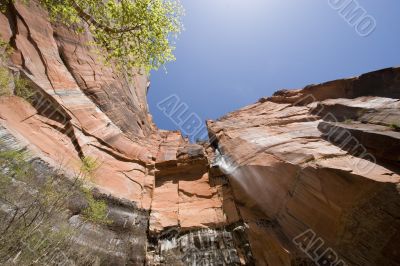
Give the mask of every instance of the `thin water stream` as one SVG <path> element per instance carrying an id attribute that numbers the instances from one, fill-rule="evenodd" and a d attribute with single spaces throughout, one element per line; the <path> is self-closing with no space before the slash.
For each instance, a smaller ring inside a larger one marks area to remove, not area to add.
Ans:
<path id="1" fill-rule="evenodd" d="M 260 210 L 266 211 L 267 209 L 265 204 L 269 199 L 269 195 L 273 194 L 272 188 L 268 186 L 268 181 L 270 181 L 270 175 L 266 171 L 266 167 L 259 165 L 240 165 L 233 160 L 231 156 L 223 154 L 220 149 L 215 149 L 215 157 L 213 165 L 218 166 L 221 170 L 228 178 L 233 185 L 235 197 L 239 197 L 241 201 L 245 201 L 252 205 L 256 204 Z"/>

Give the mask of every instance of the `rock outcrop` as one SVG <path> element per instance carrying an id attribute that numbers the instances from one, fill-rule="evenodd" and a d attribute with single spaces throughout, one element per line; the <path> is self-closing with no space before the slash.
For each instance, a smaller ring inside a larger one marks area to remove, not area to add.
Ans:
<path id="1" fill-rule="evenodd" d="M 263 98 L 257 103 L 227 115 L 216 121 L 208 121 L 210 137 L 218 151 L 223 154 L 218 163 L 228 174 L 240 215 L 248 229 L 250 244 L 258 265 L 286 265 L 309 258 L 309 254 L 323 266 L 323 260 L 341 262 L 334 265 L 400 265 L 398 236 L 400 231 L 400 190 L 399 146 L 400 134 L 397 129 L 400 119 L 399 114 L 400 68 L 390 68 L 366 74 L 358 78 L 334 81 L 319 85 L 313 85 L 297 91 L 280 91 L 270 98 Z M 310 229 L 308 237 L 321 238 L 312 246 L 312 240 L 298 242 L 297 236 Z M 299 244 L 310 244 L 308 253 Z"/>
<path id="2" fill-rule="evenodd" d="M 210 137 L 210 144 L 191 144 L 177 131 L 159 130 L 153 123 L 147 105 L 148 77 L 138 70 L 130 76 L 124 75 L 104 63 L 99 55 L 88 44 L 92 38 L 89 33 L 79 34 L 50 21 L 46 12 L 33 0 L 28 3 L 13 3 L 6 14 L 0 13 L 0 36 L 14 48 L 7 66 L 13 75 L 28 80 L 29 88 L 36 93 L 31 102 L 15 96 L 0 96 L 0 146 L 25 149 L 46 169 L 62 169 L 65 178 L 73 178 L 80 172 L 84 158 L 94 158 L 99 164 L 89 181 L 96 189 L 96 197 L 107 201 L 110 225 L 100 225 L 84 222 L 82 233 L 73 240 L 83 248 L 95 250 L 102 254 L 101 265 L 313 265 L 318 261 L 322 265 L 368 265 L 399 265 L 400 207 L 399 176 L 400 68 L 391 68 L 365 74 L 359 77 L 308 86 L 301 90 L 283 90 L 252 105 L 231 113 L 216 121 L 207 121 Z M 73 203 L 68 223 L 74 226 L 83 222 Z"/>

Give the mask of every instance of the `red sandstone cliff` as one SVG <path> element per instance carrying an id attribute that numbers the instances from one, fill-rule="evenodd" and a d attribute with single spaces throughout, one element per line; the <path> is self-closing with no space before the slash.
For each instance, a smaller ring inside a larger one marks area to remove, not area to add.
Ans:
<path id="1" fill-rule="evenodd" d="M 289 265 L 295 257 L 311 260 L 294 239 L 308 230 L 313 230 L 307 237 L 321 238 L 324 243 L 323 247 L 318 246 L 323 243 L 316 241 L 309 251 L 314 259 L 329 248 L 334 251 L 330 263 L 336 259 L 341 265 L 399 265 L 400 201 L 400 170 L 399 166 L 400 134 L 394 125 L 398 125 L 400 120 L 400 68 L 390 68 L 366 74 L 356 78 L 334 81 L 318 85 L 312 85 L 297 91 L 280 91 L 270 98 L 263 98 L 257 103 L 229 114 L 217 121 L 209 121 L 208 126 L 214 143 L 226 157 L 222 165 L 228 172 L 240 215 L 248 226 L 249 238 L 253 253 L 259 265 Z M 309 239 L 302 244 L 312 244 Z M 322 257 L 319 265 L 334 265 L 322 263 Z"/>
<path id="2" fill-rule="evenodd" d="M 110 207 L 115 213 L 116 225 L 122 216 L 134 221 L 145 221 L 129 229 L 139 241 L 135 260 L 130 258 L 132 251 L 115 252 L 115 248 L 103 243 L 115 238 L 126 241 L 117 230 L 110 228 L 89 229 L 97 233 L 84 235 L 81 244 L 96 247 L 119 258 L 118 262 L 112 257 L 111 261 L 117 265 L 156 264 L 171 265 L 201 263 L 212 265 L 304 265 L 313 261 L 292 239 L 309 229 L 335 252 L 335 259 L 349 265 L 400 265 L 399 238 L 400 232 L 399 158 L 400 134 L 390 126 L 400 122 L 400 68 L 395 68 L 369 73 L 360 77 L 311 86 L 295 91 L 280 91 L 270 98 L 264 98 L 255 104 L 229 114 L 217 121 L 208 121 L 212 146 L 190 144 L 177 132 L 159 130 L 153 125 L 147 105 L 148 78 L 138 71 L 129 79 L 103 63 L 99 56 L 86 46 L 91 37 L 87 33 L 79 36 L 62 26 L 51 24 L 46 13 L 32 0 L 29 6 L 17 2 L 7 15 L 0 14 L 0 34 L 14 49 L 8 66 L 13 73 L 28 79 L 30 88 L 37 93 L 32 104 L 16 96 L 0 97 L 0 125 L 9 136 L 53 167 L 62 166 L 67 177 L 78 171 L 83 157 L 94 157 L 101 163 L 90 182 L 103 194 L 114 200 L 131 203 L 136 207 Z"/>
<path id="3" fill-rule="evenodd" d="M 139 209 L 148 214 L 145 218 L 145 228 L 138 226 L 142 234 L 157 238 L 163 231 L 172 229 L 184 232 L 201 229 L 220 228 L 226 224 L 226 218 L 222 210 L 223 201 L 221 185 L 209 186 L 209 163 L 202 146 L 190 145 L 179 132 L 158 130 L 153 124 L 148 111 L 146 96 L 149 84 L 147 77 L 138 70 L 131 79 L 115 71 L 112 66 L 106 66 L 100 57 L 86 45 L 92 37 L 88 34 L 78 35 L 62 26 L 50 23 L 46 12 L 33 0 L 28 4 L 16 3 L 11 5 L 10 11 L 5 15 L 0 13 L 0 33 L 3 39 L 13 47 L 13 52 L 7 65 L 12 73 L 29 81 L 29 88 L 36 93 L 32 104 L 17 96 L 4 96 L 0 98 L 0 123 L 6 138 L 12 137 L 23 147 L 55 168 L 62 167 L 66 176 L 72 176 L 80 171 L 81 159 L 87 157 L 96 159 L 99 165 L 90 181 L 101 193 L 122 201 L 130 201 Z M 108 250 L 100 245 L 108 240 L 92 240 L 87 236 L 87 246 L 93 245 Z M 141 244 L 144 251 L 142 261 L 146 256 L 146 250 L 149 246 L 146 241 Z M 197 149 L 198 156 L 191 158 L 190 152 Z M 155 258 L 148 258 L 148 263 Z"/>

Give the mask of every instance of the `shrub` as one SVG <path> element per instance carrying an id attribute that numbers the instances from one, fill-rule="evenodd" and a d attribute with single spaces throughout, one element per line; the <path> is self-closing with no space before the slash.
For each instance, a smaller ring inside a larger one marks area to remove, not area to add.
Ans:
<path id="1" fill-rule="evenodd" d="M 80 169 L 82 174 L 84 178 L 90 178 L 96 169 L 100 166 L 99 162 L 95 158 L 88 156 L 81 158 L 81 167 Z"/>
<path id="2" fill-rule="evenodd" d="M 11 78 L 12 77 L 9 72 L 7 68 L 5 67 L 0 66 L 0 96 L 8 96 L 12 95 L 10 85 L 12 81 Z"/>
<path id="3" fill-rule="evenodd" d="M 89 189 L 83 189 L 83 192 L 88 205 L 84 210 L 83 212 L 83 216 L 85 220 L 93 223 L 100 224 L 109 224 L 110 222 L 107 218 L 107 205 L 105 201 L 103 200 L 98 200 L 94 198 L 93 194 L 93 190 Z"/>
<path id="4" fill-rule="evenodd" d="M 63 176 L 55 172 L 51 172 L 46 176 L 36 171 L 33 163 L 28 161 L 28 157 L 24 151 L 6 150 L 0 150 L 0 217 L 1 221 L 0 226 L 0 264 L 31 265 L 45 265 L 50 262 L 58 255 L 63 251 L 62 255 L 72 256 L 76 252 L 75 245 L 71 239 L 77 233 L 79 228 L 71 227 L 67 222 L 70 213 L 66 207 L 67 199 L 72 195 L 79 193 L 83 194 L 87 202 L 87 207 L 82 214 L 85 221 L 103 224 L 108 224 L 106 217 L 107 205 L 105 201 L 94 199 L 92 190 L 84 188 L 78 177 L 73 182 L 65 180 Z M 86 254 L 89 259 L 94 258 L 94 254 Z"/>
<path id="5" fill-rule="evenodd" d="M 14 77 L 9 71 L 7 67 L 3 65 L 12 51 L 12 48 L 8 44 L 8 43 L 1 39 L 1 34 L 0 37 L 0 48 L 1 52 L 0 59 L 0 96 L 8 96 L 12 95 L 12 89 L 11 84 L 14 83 L 14 89 L 15 95 L 23 98 L 29 102 L 35 94 L 29 89 L 28 84 L 26 80 L 19 77 Z"/>
<path id="6" fill-rule="evenodd" d="M 0 180 L 0 200 L 2 207 L 9 210 L 1 213 L 2 223 L 0 226 L 0 263 L 5 264 L 11 260 L 15 261 L 20 265 L 31 265 L 34 260 L 40 262 L 51 250 L 67 244 L 66 237 L 61 228 L 56 228 L 61 218 L 66 218 L 65 214 L 64 201 L 66 194 L 59 186 L 60 182 L 59 178 L 55 175 L 48 178 L 47 182 L 41 184 L 38 179 L 31 163 L 27 162 L 27 157 L 23 151 L 4 150 L 0 152 L 0 167 L 1 171 Z"/>
<path id="7" fill-rule="evenodd" d="M 15 95 L 20 97 L 30 102 L 35 94 L 29 87 L 28 84 L 27 80 L 20 77 L 15 77 L 17 78 L 14 78 L 15 91 Z"/>
<path id="8" fill-rule="evenodd" d="M 109 222 L 107 219 L 107 203 L 103 200 L 98 200 L 94 198 L 92 189 L 84 188 L 82 185 L 81 190 L 85 197 L 88 206 L 84 209 L 83 214 L 85 220 L 91 222 L 99 224 L 108 224 Z M 93 173 L 100 165 L 97 159 L 87 156 L 81 159 L 82 163 L 81 168 L 81 172 L 84 179 L 91 178 Z"/>
<path id="9" fill-rule="evenodd" d="M 6 42 L 2 39 L 0 34 L 0 96 L 8 96 L 12 94 L 12 91 L 10 87 L 12 81 L 12 77 L 8 69 L 8 68 L 3 65 L 7 59 L 11 51 L 9 50 L 11 49 L 7 42 Z"/>
<path id="10" fill-rule="evenodd" d="M 29 87 L 27 82 L 25 79 L 18 77 L 13 77 L 9 72 L 7 68 L 5 67 L 0 66 L 0 96 L 8 96 L 12 95 L 12 90 L 11 85 L 13 81 L 14 83 L 14 89 L 15 95 L 24 99 L 30 102 L 35 94 Z"/>

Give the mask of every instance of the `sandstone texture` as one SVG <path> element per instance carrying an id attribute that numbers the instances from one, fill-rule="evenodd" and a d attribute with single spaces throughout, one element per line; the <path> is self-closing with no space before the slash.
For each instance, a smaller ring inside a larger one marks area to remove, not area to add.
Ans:
<path id="1" fill-rule="evenodd" d="M 0 35 L 14 48 L 9 62 L 3 62 L 14 76 L 24 78 L 35 95 L 31 102 L 16 96 L 0 96 L 0 148 L 26 149 L 36 163 L 38 171 L 61 169 L 66 179 L 72 179 L 81 172 L 84 158 L 94 158 L 97 166 L 87 182 L 97 189 L 95 197 L 106 200 L 111 224 L 106 226 L 83 222 L 80 235 L 73 240 L 80 247 L 102 253 L 101 265 L 312 265 L 325 260 L 326 265 L 400 265 L 400 207 L 400 131 L 400 68 L 391 68 L 365 74 L 359 77 L 308 86 L 299 90 L 282 90 L 256 103 L 229 114 L 216 121 L 207 121 L 210 143 L 192 144 L 177 131 L 160 130 L 153 123 L 147 105 L 148 77 L 139 69 L 130 76 L 119 72 L 103 61 L 99 54 L 88 45 L 92 37 L 88 32 L 79 35 L 63 26 L 50 21 L 46 12 L 33 0 L 26 4 L 16 1 L 7 14 L 0 13 Z M 65 222 L 75 226 L 82 223 L 79 200 L 70 203 L 71 214 Z M 301 236 L 306 231 L 324 243 L 321 248 L 316 241 L 306 249 L 315 257 L 308 256 L 298 243 L 307 244 L 311 240 Z"/>
<path id="2" fill-rule="evenodd" d="M 209 239 L 210 243 L 191 247 L 189 251 L 176 253 L 175 261 L 182 261 L 182 256 L 189 256 L 185 262 L 203 259 L 211 263 L 229 264 L 231 261 L 245 263 L 241 246 L 246 240 L 232 238 L 234 226 L 226 230 L 227 218 L 223 211 L 222 184 L 209 185 L 209 162 L 203 146 L 188 143 L 179 132 L 158 130 L 153 123 L 148 110 L 146 95 L 149 87 L 148 77 L 139 70 L 131 76 L 124 75 L 105 63 L 96 51 L 87 45 L 92 38 L 88 32 L 79 35 L 61 25 L 51 23 L 47 14 L 35 0 L 24 3 L 16 1 L 7 14 L 0 14 L 1 28 L 1 38 L 14 49 L 9 62 L 5 62 L 13 75 L 27 80 L 29 89 L 36 93 L 30 102 L 15 96 L 4 96 L 0 98 L 0 121 L 4 141 L 12 139 L 18 149 L 28 150 L 32 157 L 37 158 L 48 168 L 62 169 L 66 178 L 73 178 L 81 173 L 84 159 L 89 158 L 95 160 L 97 166 L 88 181 L 98 190 L 98 197 L 106 199 L 113 226 L 105 227 L 87 224 L 81 235 L 76 241 L 78 245 L 101 252 L 108 259 L 101 263 L 109 265 L 166 264 L 161 240 L 181 239 L 204 242 Z M 77 225 L 82 221 L 78 214 L 69 218 L 70 224 Z M 71 204 L 71 210 L 78 213 L 76 204 Z M 192 256 L 196 246 L 198 255 Z M 215 250 L 212 255 L 207 254 L 210 249 Z M 222 241 L 212 242 L 215 237 Z M 184 236 L 195 232 L 195 236 Z M 211 229 L 215 231 L 197 231 Z"/>
<path id="3" fill-rule="evenodd" d="M 224 155 L 218 163 L 228 174 L 240 215 L 248 227 L 249 241 L 258 265 L 289 265 L 295 261 L 307 260 L 307 255 L 296 246 L 295 237 L 310 229 L 324 241 L 325 249 L 331 247 L 346 265 L 396 265 L 400 264 L 398 235 L 400 230 L 399 216 L 400 212 L 400 193 L 399 145 L 400 133 L 395 126 L 399 124 L 400 102 L 398 98 L 400 69 L 392 68 L 369 73 L 356 78 L 309 86 L 301 90 L 291 91 L 280 91 L 270 98 L 264 98 L 252 105 L 231 113 L 216 121 L 208 121 L 211 140 L 220 153 Z M 324 249 L 315 247 L 311 251 L 321 254 Z"/>

